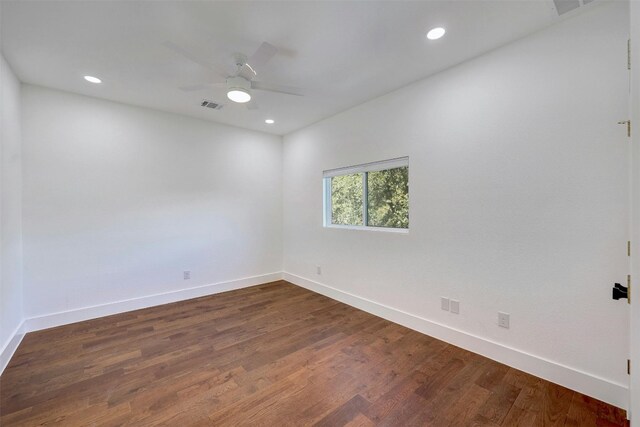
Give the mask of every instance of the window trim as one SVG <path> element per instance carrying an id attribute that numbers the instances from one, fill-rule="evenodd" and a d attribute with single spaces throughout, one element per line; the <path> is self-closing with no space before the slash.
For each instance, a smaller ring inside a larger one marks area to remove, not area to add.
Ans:
<path id="1" fill-rule="evenodd" d="M 409 156 L 396 158 L 382 161 L 373 162 L 357 165 L 333 169 L 323 171 L 323 178 L 367 172 L 371 172 L 410 166 L 409 165 Z"/>
<path id="2" fill-rule="evenodd" d="M 339 168 L 323 171 L 323 227 L 339 229 L 390 232 L 404 234 L 408 234 L 410 228 L 377 227 L 368 225 L 368 213 L 367 209 L 368 191 L 367 173 L 383 170 L 405 167 L 409 167 L 409 156 L 359 165 Z M 333 224 L 331 221 L 332 215 L 331 178 L 344 175 L 350 175 L 353 174 L 361 174 L 363 182 L 363 192 L 362 211 L 363 225 L 349 225 Z"/>
<path id="3" fill-rule="evenodd" d="M 394 228 L 386 227 L 364 226 L 346 225 L 332 224 L 328 224 L 323 227 L 325 228 L 340 229 L 366 231 L 383 232 L 387 232 L 403 234 L 408 234 L 410 229 L 406 228 Z"/>

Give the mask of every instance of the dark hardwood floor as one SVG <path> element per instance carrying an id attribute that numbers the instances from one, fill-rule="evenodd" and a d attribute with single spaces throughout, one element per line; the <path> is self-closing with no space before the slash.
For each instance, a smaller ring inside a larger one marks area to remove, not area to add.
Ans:
<path id="1" fill-rule="evenodd" d="M 622 410 L 366 313 L 283 281 L 98 319 L 27 334 L 0 380 L 0 425 L 5 426 L 61 425 L 66 426 L 106 425 L 233 426 L 415 426 L 483 425 L 491 426 L 617 426 L 626 424 Z"/>

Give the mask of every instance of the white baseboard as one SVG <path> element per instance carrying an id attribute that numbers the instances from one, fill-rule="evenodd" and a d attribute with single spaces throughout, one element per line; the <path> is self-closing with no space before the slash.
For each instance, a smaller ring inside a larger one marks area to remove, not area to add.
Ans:
<path id="1" fill-rule="evenodd" d="M 626 410 L 629 405 L 629 390 L 627 385 L 614 382 L 568 366 L 492 341 L 404 311 L 292 274 L 284 271 L 283 276 L 284 280 L 373 314 L 404 326 L 481 355 L 552 382 L 593 397 Z"/>
<path id="2" fill-rule="evenodd" d="M 23 338 L 25 334 L 24 329 L 24 320 L 14 331 L 8 341 L 0 351 L 0 376 L 8 364 L 11 358 L 15 352 Z"/>
<path id="3" fill-rule="evenodd" d="M 106 316 L 164 304 L 210 295 L 257 285 L 282 279 L 282 272 L 275 272 L 262 275 L 249 277 L 230 281 L 211 284 L 168 292 L 140 297 L 103 304 L 64 311 L 29 318 L 24 321 L 24 332 L 30 332 Z"/>

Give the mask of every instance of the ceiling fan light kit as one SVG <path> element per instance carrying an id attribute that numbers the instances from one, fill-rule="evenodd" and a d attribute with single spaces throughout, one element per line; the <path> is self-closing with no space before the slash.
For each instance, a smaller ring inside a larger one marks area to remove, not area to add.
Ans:
<path id="1" fill-rule="evenodd" d="M 250 101 L 251 100 L 251 96 L 248 92 L 241 89 L 230 89 L 227 93 L 227 98 L 234 102 L 239 103 L 246 103 Z"/>
<path id="2" fill-rule="evenodd" d="M 230 100 L 239 103 L 245 103 L 251 101 L 251 96 L 249 90 L 251 87 L 251 83 L 246 79 L 240 76 L 228 77 L 226 81 L 228 87 L 227 96 Z"/>

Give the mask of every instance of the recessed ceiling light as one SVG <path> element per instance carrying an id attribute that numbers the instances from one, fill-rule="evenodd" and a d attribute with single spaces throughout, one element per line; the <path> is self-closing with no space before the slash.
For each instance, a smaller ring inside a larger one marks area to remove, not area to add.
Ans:
<path id="1" fill-rule="evenodd" d="M 91 76 L 84 76 L 84 79 L 89 82 L 97 84 L 103 82 L 99 78 Z"/>
<path id="2" fill-rule="evenodd" d="M 227 93 L 227 97 L 232 101 L 233 101 L 237 103 L 245 103 L 250 101 L 251 99 L 251 95 L 246 91 L 242 89 L 238 88 L 232 88 L 234 89 L 230 89 Z"/>
<path id="3" fill-rule="evenodd" d="M 427 38 L 430 40 L 436 40 L 442 37 L 446 32 L 447 31 L 443 28 L 442 27 L 438 27 L 431 29 L 427 34 Z"/>
<path id="4" fill-rule="evenodd" d="M 272 119 L 266 119 L 265 122 L 267 124 L 273 124 L 276 122 Z"/>

